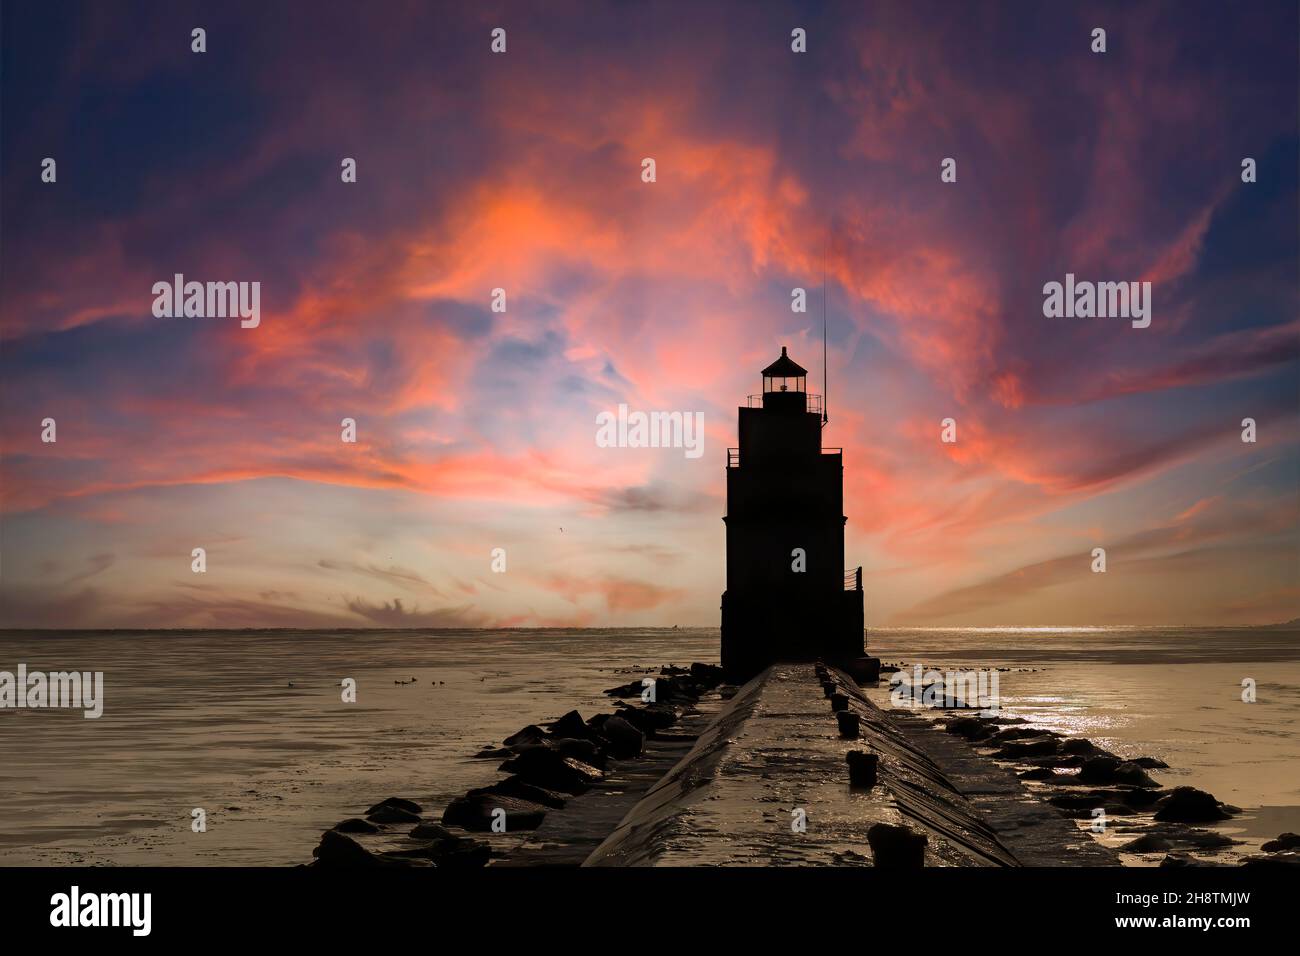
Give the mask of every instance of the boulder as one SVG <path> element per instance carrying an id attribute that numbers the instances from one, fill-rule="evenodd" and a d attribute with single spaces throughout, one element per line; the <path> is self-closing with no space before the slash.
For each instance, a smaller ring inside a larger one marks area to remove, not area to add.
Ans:
<path id="1" fill-rule="evenodd" d="M 601 733 L 609 742 L 609 753 L 617 759 L 627 759 L 640 756 L 644 749 L 645 733 L 620 716 L 613 716 L 604 722 L 601 728 Z"/>
<path id="2" fill-rule="evenodd" d="M 566 798 L 560 794 L 529 783 L 519 776 L 513 775 L 488 787 L 468 791 L 467 796 L 473 796 L 477 794 L 496 794 L 524 799 L 551 809 L 560 809 L 565 806 Z"/>
<path id="3" fill-rule="evenodd" d="M 366 834 L 379 832 L 379 827 L 374 824 L 360 818 L 350 818 L 340 822 L 333 827 L 333 830 L 340 833 L 366 833 Z"/>
<path id="4" fill-rule="evenodd" d="M 384 861 L 363 847 L 352 838 L 334 830 L 323 832 L 319 845 L 312 852 L 319 865 L 329 867 L 372 867 L 384 865 Z"/>
<path id="5" fill-rule="evenodd" d="M 1156 834 L 1145 834 L 1120 847 L 1119 852 L 1135 853 L 1167 852 L 1173 848 L 1173 844 L 1167 839 Z"/>
<path id="6" fill-rule="evenodd" d="M 1058 777 L 1056 773 L 1052 768 L 1046 767 L 1037 767 L 1035 768 L 1023 771 L 1017 774 L 1018 778 L 1023 780 L 1040 781 L 1045 781 L 1049 782 L 1054 780 Z"/>
<path id="7" fill-rule="evenodd" d="M 1090 756 L 1098 754 L 1099 750 L 1092 742 L 1084 738 L 1073 738 L 1062 741 L 1060 748 L 1060 752 L 1067 755 L 1075 755 Z"/>
<path id="8" fill-rule="evenodd" d="M 639 697 L 643 691 L 644 686 L 639 679 L 623 685 L 605 690 L 605 694 L 613 697 L 622 698 Z"/>
<path id="9" fill-rule="evenodd" d="M 420 815 L 409 811 L 397 806 L 380 804 L 366 817 L 371 823 L 382 824 L 420 823 Z"/>
<path id="10" fill-rule="evenodd" d="M 395 807 L 417 815 L 421 813 L 422 809 L 420 805 L 413 801 L 394 797 L 390 797 L 372 806 L 366 811 L 368 815 L 374 813 L 383 807 Z"/>
<path id="11" fill-rule="evenodd" d="M 547 737 L 546 732 L 539 726 L 531 724 L 504 739 L 503 743 L 510 747 L 542 743 Z"/>
<path id="12" fill-rule="evenodd" d="M 499 768 L 503 771 L 517 774 L 525 781 L 543 789 L 570 794 L 580 793 L 603 778 L 603 773 L 597 768 L 572 758 L 566 758 L 554 749 L 541 748 L 526 751 L 503 763 Z"/>
<path id="13" fill-rule="evenodd" d="M 1079 782 L 1090 784 L 1123 784 L 1136 787 L 1154 788 L 1159 786 L 1135 762 L 1123 761 L 1116 757 L 1107 755 L 1088 758 L 1084 760 L 1079 773 Z"/>
<path id="14" fill-rule="evenodd" d="M 589 730 L 588 726 L 577 710 L 571 710 L 549 726 L 552 736 L 564 738 L 585 738 Z"/>
<path id="15" fill-rule="evenodd" d="M 1175 788 L 1158 801 L 1155 820 L 1191 823 L 1210 822 L 1230 818 L 1219 802 L 1213 795 L 1190 786 L 1181 786 Z"/>
<path id="16" fill-rule="evenodd" d="M 1275 840 L 1269 841 L 1263 844 L 1261 848 L 1263 851 L 1271 853 L 1300 849 L 1300 835 L 1289 832 L 1280 834 Z"/>
<path id="17" fill-rule="evenodd" d="M 1156 788 L 1160 787 L 1135 761 L 1124 761 L 1115 770 L 1114 777 L 1115 783 L 1138 788 Z"/>
<path id="18" fill-rule="evenodd" d="M 408 834 L 412 839 L 429 840 L 435 840 L 458 839 L 450 830 L 438 823 L 424 822 L 414 827 Z"/>
<path id="19" fill-rule="evenodd" d="M 1169 765 L 1160 759 L 1149 757 L 1138 757 L 1130 761 L 1140 767 L 1147 769 L 1168 769 Z"/>
<path id="20" fill-rule="evenodd" d="M 678 718 L 677 711 L 671 705 L 657 704 L 650 704 L 643 707 L 622 707 L 617 714 L 639 729 L 649 737 L 653 736 L 654 731 L 667 728 L 676 723 Z"/>
<path id="21" fill-rule="evenodd" d="M 450 803 L 442 815 L 442 823 L 446 825 L 459 826 L 467 830 L 481 832 L 491 831 L 493 822 L 500 817 L 497 811 L 504 811 L 505 826 L 506 832 L 536 829 L 544 819 L 547 808 L 539 804 L 518 798 L 497 794 L 478 792 L 457 798 Z"/>
<path id="22" fill-rule="evenodd" d="M 1017 726 L 998 729 L 995 734 L 997 740 L 1001 742 L 1025 738 L 1060 737 L 1053 732 L 1036 728 Z"/>
<path id="23" fill-rule="evenodd" d="M 947 721 L 944 728 L 947 733 L 954 734 L 970 741 L 986 739 L 994 734 L 994 729 L 986 722 L 976 717 L 970 716 L 952 718 Z"/>
<path id="24" fill-rule="evenodd" d="M 1009 759 L 1013 760 L 1025 757 L 1050 756 L 1056 753 L 1059 745 L 1058 739 L 1050 736 L 1038 736 L 1020 739 L 1010 740 L 1002 744 L 995 757 L 1002 759 Z"/>
<path id="25" fill-rule="evenodd" d="M 593 740 L 580 738 L 560 738 L 549 741 L 548 745 L 565 757 L 570 757 L 598 767 L 603 765 L 605 758 L 600 748 Z"/>
<path id="26" fill-rule="evenodd" d="M 1300 866 L 1300 853 L 1293 851 L 1280 851 L 1262 855 L 1248 856 L 1241 861 L 1241 865 L 1247 867 L 1293 867 Z"/>
<path id="27" fill-rule="evenodd" d="M 711 689 L 722 683 L 724 679 L 723 669 L 717 665 L 695 662 L 690 665 L 690 675 L 706 689 Z"/>
<path id="28" fill-rule="evenodd" d="M 881 868 L 920 868 L 924 866 L 924 859 L 928 838 L 924 832 L 913 830 L 907 827 L 883 823 L 876 823 L 868 830 L 867 837 L 872 850 L 875 866 Z"/>
<path id="29" fill-rule="evenodd" d="M 424 824 L 412 830 L 411 837 L 418 839 L 429 839 L 427 843 L 418 847 L 393 851 L 384 854 L 385 858 L 408 863 L 417 860 L 431 860 L 436 866 L 450 868 L 477 868 L 486 865 L 491 855 L 490 845 L 485 842 L 456 835 L 438 824 Z"/>
<path id="30" fill-rule="evenodd" d="M 459 839 L 454 843 L 436 845 L 433 857 L 436 866 L 449 869 L 468 869 L 481 868 L 487 864 L 491 855 L 490 846 L 481 840 Z"/>

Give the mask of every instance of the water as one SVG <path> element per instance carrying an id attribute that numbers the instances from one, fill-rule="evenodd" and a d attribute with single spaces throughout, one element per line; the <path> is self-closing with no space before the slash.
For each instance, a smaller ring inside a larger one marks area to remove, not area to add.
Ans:
<path id="1" fill-rule="evenodd" d="M 575 707 L 585 715 L 612 708 L 602 689 L 630 680 L 635 668 L 718 660 L 716 629 L 556 631 L 163 632 L 95 634 L 0 634 L 0 670 L 104 670 L 106 711 L 100 720 L 84 720 L 79 711 L 0 710 L 0 865 L 106 864 L 279 865 L 306 863 L 321 831 L 388 795 L 411 797 L 434 811 L 465 790 L 497 779 L 496 763 L 469 756 L 526 724 L 554 718 Z M 1086 736 L 1119 754 L 1159 756 L 1172 766 L 1156 776 L 1163 784 L 1193 783 L 1249 811 L 1229 826 L 1255 841 L 1300 828 L 1300 767 L 1295 743 L 1300 706 L 1300 634 L 1295 631 L 1107 628 L 1054 630 L 872 630 L 869 650 L 887 660 L 951 668 L 1004 667 L 1036 669 L 1000 674 L 1003 708 L 1046 727 Z M 1241 677 L 1257 679 L 1259 703 L 1240 703 Z M 358 682 L 358 703 L 342 703 L 339 682 L 349 676 Z M 207 832 L 191 832 L 193 808 L 207 810 Z"/>
<path id="2" fill-rule="evenodd" d="M 998 674 L 1002 716 L 1024 718 L 1036 726 L 1087 739 L 1122 757 L 1153 756 L 1169 763 L 1169 769 L 1149 772 L 1163 786 L 1193 785 L 1246 812 L 1215 828 L 1243 843 L 1225 857 L 1236 857 L 1285 831 L 1300 830 L 1300 630 L 1237 628 L 1110 628 L 879 630 L 870 635 L 871 652 L 887 661 L 933 666 L 942 671 L 997 667 L 1012 669 Z M 1255 680 L 1258 700 L 1250 705 L 1241 700 L 1243 678 Z M 1116 833 L 1101 841 L 1116 847 L 1130 838 Z M 889 698 L 883 691 L 875 695 L 878 702 Z"/>

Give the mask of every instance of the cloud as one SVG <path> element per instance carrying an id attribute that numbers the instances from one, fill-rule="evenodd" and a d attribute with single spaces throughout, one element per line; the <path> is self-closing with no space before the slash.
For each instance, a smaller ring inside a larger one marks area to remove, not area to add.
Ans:
<path id="1" fill-rule="evenodd" d="M 348 610 L 373 624 L 383 627 L 402 628 L 426 627 L 433 628 L 457 628 L 481 626 L 482 616 L 474 613 L 469 606 L 422 611 L 418 606 L 409 608 L 404 606 L 401 597 L 374 606 L 362 598 L 346 600 Z"/>

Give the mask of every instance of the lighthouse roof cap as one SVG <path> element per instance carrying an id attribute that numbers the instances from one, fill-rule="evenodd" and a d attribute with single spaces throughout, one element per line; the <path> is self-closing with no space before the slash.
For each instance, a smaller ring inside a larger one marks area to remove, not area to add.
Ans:
<path id="1" fill-rule="evenodd" d="M 807 370 L 802 367 L 788 357 L 787 348 L 783 345 L 780 358 L 761 371 L 764 377 L 798 377 L 807 375 Z"/>

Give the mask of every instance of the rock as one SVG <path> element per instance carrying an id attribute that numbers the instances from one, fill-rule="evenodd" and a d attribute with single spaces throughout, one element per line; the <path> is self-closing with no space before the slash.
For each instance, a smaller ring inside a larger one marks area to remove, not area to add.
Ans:
<path id="1" fill-rule="evenodd" d="M 624 706 L 616 714 L 626 720 L 649 737 L 653 736 L 655 730 L 666 729 L 677 722 L 678 716 L 676 709 L 670 705 L 662 704 L 651 704 L 641 707 Z"/>
<path id="2" fill-rule="evenodd" d="M 373 823 L 384 824 L 415 823 L 420 822 L 420 815 L 409 811 L 397 806 L 380 804 L 366 818 Z"/>
<path id="3" fill-rule="evenodd" d="M 1262 856 L 1248 856 L 1241 861 L 1241 865 L 1247 867 L 1291 867 L 1300 866 L 1300 853 L 1292 851 L 1281 851 L 1279 852 L 1272 852 Z"/>
<path id="4" fill-rule="evenodd" d="M 1090 784 L 1108 784 L 1119 783 L 1137 787 L 1154 788 L 1159 786 L 1135 763 L 1121 760 L 1109 755 L 1088 758 L 1084 760 L 1079 773 L 1079 782 Z"/>
<path id="5" fill-rule="evenodd" d="M 562 738 L 549 741 L 548 745 L 565 757 L 570 757 L 598 767 L 603 765 L 605 758 L 599 747 L 593 740 L 577 738 Z"/>
<path id="6" fill-rule="evenodd" d="M 1290 832 L 1286 832 L 1279 835 L 1277 839 L 1269 841 L 1263 844 L 1261 848 L 1263 851 L 1271 853 L 1300 849 L 1300 835 Z"/>
<path id="7" fill-rule="evenodd" d="M 374 833 L 379 832 L 379 827 L 365 820 L 358 818 L 350 818 L 340 822 L 333 827 L 334 831 L 341 833 Z"/>
<path id="8" fill-rule="evenodd" d="M 856 788 L 869 789 L 875 786 L 877 779 L 879 758 L 877 754 L 856 750 L 847 752 L 846 756 L 849 772 L 850 786 Z"/>
<path id="9" fill-rule="evenodd" d="M 585 738 L 589 730 L 588 725 L 577 710 L 571 710 L 556 721 L 549 725 L 550 732 L 554 737 L 569 738 Z"/>
<path id="10" fill-rule="evenodd" d="M 1165 852 L 1171 850 L 1173 845 L 1170 841 L 1156 834 L 1145 834 L 1118 848 L 1120 852 L 1139 853 Z"/>
<path id="11" fill-rule="evenodd" d="M 860 730 L 860 719 L 858 714 L 844 709 L 836 714 L 839 733 L 841 738 L 848 739 L 858 739 Z"/>
<path id="12" fill-rule="evenodd" d="M 548 748 L 526 751 L 503 763 L 499 769 L 520 775 L 524 781 L 547 790 L 571 794 L 580 793 L 603 778 L 603 774 L 599 769 L 572 758 L 566 758 L 556 751 Z"/>
<path id="13" fill-rule="evenodd" d="M 1171 837 L 1179 842 L 1185 843 L 1200 849 L 1214 849 L 1231 846 L 1240 842 L 1220 833 L 1213 831 L 1191 829 L 1175 834 Z"/>
<path id="14" fill-rule="evenodd" d="M 384 865 L 384 861 L 363 847 L 352 838 L 334 830 L 323 832 L 319 846 L 313 850 L 313 855 L 320 865 L 330 867 L 372 867 Z"/>
<path id="15" fill-rule="evenodd" d="M 1079 782 L 1091 784 L 1107 784 L 1113 782 L 1114 772 L 1121 762 L 1118 758 L 1111 756 L 1097 756 L 1085 760 L 1082 765 L 1078 777 Z"/>
<path id="16" fill-rule="evenodd" d="M 1189 786 L 1181 786 L 1173 789 L 1158 802 L 1155 816 L 1155 820 L 1191 823 L 1210 822 L 1229 818 L 1229 814 L 1223 811 L 1219 802 L 1213 795 Z"/>
<path id="17" fill-rule="evenodd" d="M 874 865 L 879 868 L 919 868 L 924 866 L 924 859 L 928 838 L 924 832 L 914 831 L 905 826 L 899 826 L 883 823 L 876 823 L 868 830 L 867 837 L 873 853 Z"/>
<path id="18" fill-rule="evenodd" d="M 1158 788 L 1159 786 L 1137 763 L 1130 761 L 1121 762 L 1115 769 L 1113 778 L 1115 783 L 1141 788 Z"/>
<path id="19" fill-rule="evenodd" d="M 724 679 L 724 673 L 721 666 L 695 662 L 690 665 L 690 675 L 706 689 L 711 689 L 722 683 Z"/>
<path id="20" fill-rule="evenodd" d="M 459 839 L 441 824 L 429 822 L 423 822 L 414 827 L 408 834 L 412 839 L 431 840 Z"/>
<path id="21" fill-rule="evenodd" d="M 465 839 L 459 839 L 452 845 L 442 844 L 436 846 L 433 858 L 436 866 L 449 869 L 466 869 L 481 868 L 487 864 L 491 855 L 490 845 L 482 841 Z"/>
<path id="22" fill-rule="evenodd" d="M 1015 740 L 1010 740 L 1003 744 L 994 756 L 1001 759 L 1009 759 L 1013 760 L 1024 757 L 1047 756 L 1055 754 L 1060 744 L 1056 738 L 1048 736 L 1039 736 Z"/>
<path id="23" fill-rule="evenodd" d="M 1131 762 L 1145 769 L 1168 769 L 1168 764 L 1163 761 L 1156 758 L 1148 757 L 1139 757 L 1133 759 Z"/>
<path id="24" fill-rule="evenodd" d="M 564 796 L 529 783 L 519 776 L 514 775 L 487 787 L 468 791 L 467 797 L 482 793 L 498 794 L 515 797 L 536 803 L 551 809 L 562 809 L 567 801 Z"/>
<path id="25" fill-rule="evenodd" d="M 426 839 L 430 841 L 423 846 L 386 853 L 385 857 L 406 861 L 417 859 L 432 860 L 437 866 L 451 868 L 475 868 L 485 866 L 491 855 L 489 843 L 456 835 L 439 824 L 426 823 L 412 829 L 410 836 L 415 839 Z"/>
<path id="26" fill-rule="evenodd" d="M 985 739 L 993 735 L 994 731 L 988 723 L 976 717 L 966 716 L 949 719 L 945 725 L 944 730 L 948 733 L 960 736 L 967 740 L 972 741 Z"/>
<path id="27" fill-rule="evenodd" d="M 506 759 L 514 753 L 510 748 L 494 748 L 486 747 L 473 755 L 474 759 Z"/>
<path id="28" fill-rule="evenodd" d="M 1057 776 L 1056 772 L 1052 769 L 1047 767 L 1039 767 L 1017 773 L 1017 777 L 1022 780 L 1043 781 L 1053 781 Z"/>
<path id="29" fill-rule="evenodd" d="M 499 818 L 497 811 L 504 811 L 506 832 L 536 829 L 544 819 L 547 808 L 537 803 L 510 796 L 479 792 L 457 798 L 450 803 L 442 815 L 442 823 L 446 825 L 459 826 L 466 830 L 482 832 L 491 831 L 494 820 Z"/>
<path id="30" fill-rule="evenodd" d="M 640 756 L 644 749 L 645 734 L 622 717 L 614 716 L 604 722 L 601 728 L 601 733 L 609 742 L 609 753 L 617 759 L 628 759 Z"/>
<path id="31" fill-rule="evenodd" d="M 1172 867 L 1192 867 L 1205 865 L 1199 861 L 1185 853 L 1168 853 L 1159 865 L 1163 868 Z"/>
<path id="32" fill-rule="evenodd" d="M 1029 738 L 1038 738 L 1047 737 L 1056 738 L 1060 736 L 1053 732 L 1031 727 L 1010 727 L 997 730 L 995 736 L 999 742 Z"/>
<path id="33" fill-rule="evenodd" d="M 372 806 L 366 811 L 368 815 L 374 813 L 384 807 L 395 807 L 417 815 L 421 813 L 422 809 L 420 805 L 413 801 L 395 797 L 391 797 Z"/>
<path id="34" fill-rule="evenodd" d="M 623 685 L 605 690 L 604 693 L 610 696 L 621 698 L 639 697 L 644 689 L 644 686 L 639 679 Z"/>
<path id="35" fill-rule="evenodd" d="M 510 747 L 541 743 L 545 741 L 547 736 L 545 731 L 539 726 L 530 724 L 505 739 L 503 743 Z"/>
<path id="36" fill-rule="evenodd" d="M 1060 752 L 1067 755 L 1077 755 L 1090 756 L 1098 753 L 1098 748 L 1089 740 L 1082 738 L 1073 738 L 1062 741 L 1060 748 Z"/>

